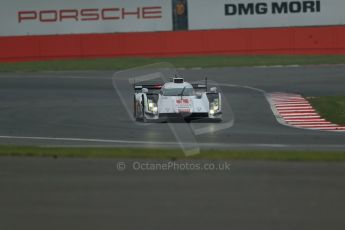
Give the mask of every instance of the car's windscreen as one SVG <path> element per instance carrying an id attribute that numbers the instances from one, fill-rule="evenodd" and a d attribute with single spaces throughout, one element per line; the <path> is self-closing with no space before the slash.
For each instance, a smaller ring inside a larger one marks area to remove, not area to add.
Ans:
<path id="1" fill-rule="evenodd" d="M 192 88 L 171 88 L 167 89 L 162 89 L 162 94 L 165 96 L 181 96 L 181 95 L 183 91 L 183 96 L 193 96 L 194 94 L 194 89 Z"/>

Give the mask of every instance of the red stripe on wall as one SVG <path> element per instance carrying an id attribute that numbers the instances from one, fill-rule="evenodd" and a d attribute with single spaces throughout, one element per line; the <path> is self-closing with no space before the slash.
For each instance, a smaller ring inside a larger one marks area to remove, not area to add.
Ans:
<path id="1" fill-rule="evenodd" d="M 309 55 L 318 54 L 345 54 L 345 26 L 330 26 L 328 27 L 308 27 L 286 28 L 248 29 L 217 30 L 199 31 L 159 32 L 135 33 L 107 34 L 58 35 L 52 36 L 32 36 L 0 37 L 0 62 L 6 62 L 78 58 L 101 57 L 136 56 L 170 56 L 193 55 L 221 54 L 240 55 L 288 54 L 305 54 Z"/>

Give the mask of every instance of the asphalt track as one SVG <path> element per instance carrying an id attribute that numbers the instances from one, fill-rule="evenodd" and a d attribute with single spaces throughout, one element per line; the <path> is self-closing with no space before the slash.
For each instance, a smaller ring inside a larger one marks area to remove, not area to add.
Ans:
<path id="1" fill-rule="evenodd" d="M 233 229 L 313 229 L 344 229 L 345 164 L 340 163 L 262 162 L 238 161 L 229 162 L 232 170 L 222 171 L 174 170 L 164 171 L 136 170 L 132 168 L 134 161 L 126 160 L 94 159 L 11 158 L 0 157 L 0 229 L 82 229 Z M 183 136 L 188 130 L 197 131 L 194 141 L 203 148 L 256 149 L 290 149 L 345 150 L 345 134 L 297 129 L 280 125 L 276 120 L 264 96 L 264 92 L 284 92 L 297 93 L 307 96 L 330 95 L 343 95 L 345 91 L 345 66 L 331 67 L 252 68 L 230 68 L 180 71 L 187 80 L 196 81 L 206 76 L 218 83 L 229 105 L 225 110 L 225 121 L 221 130 L 214 124 L 166 124 L 155 124 L 143 125 L 132 121 L 118 95 L 130 94 L 118 86 L 119 93 L 114 89 L 113 72 L 0 73 L 0 144 L 83 146 L 176 146 Z M 197 164 L 212 163 L 216 165 L 225 162 L 191 161 L 185 162 Z M 126 168 L 123 172 L 117 169 L 118 162 L 125 162 Z M 140 160 L 139 163 L 166 163 Z M 131 98 L 124 97 L 124 102 L 131 104 Z"/>
<path id="2" fill-rule="evenodd" d="M 305 230 L 344 229 L 345 225 L 344 215 L 345 173 L 344 163 L 252 162 L 235 161 L 231 162 L 230 171 L 143 171 L 131 169 L 132 161 L 124 161 L 127 165 L 127 170 L 121 172 L 116 170 L 117 161 L 108 159 L 100 160 L 76 159 L 2 158 L 0 160 L 0 229 L 6 230 L 67 229 L 79 230 L 110 229 L 141 229 L 145 230 L 154 229 L 189 229 L 236 229 L 240 230 L 251 229 L 265 230 L 270 229 L 301 229 Z"/>
<path id="3" fill-rule="evenodd" d="M 137 122 L 133 122 L 126 110 L 126 104 L 130 113 L 132 106 L 132 92 L 119 83 L 128 84 L 128 77 L 147 74 L 140 70 L 131 70 L 126 72 L 114 88 L 114 72 L 55 72 L 33 73 L 0 73 L 0 144 L 7 144 L 65 146 L 142 146 L 155 147 L 178 146 L 184 143 L 188 147 L 198 146 L 204 148 L 249 149 L 301 149 L 324 150 L 345 150 L 345 133 L 304 130 L 283 126 L 277 122 L 265 97 L 264 92 L 278 92 L 297 93 L 306 96 L 335 95 L 343 95 L 345 91 L 345 66 L 312 66 L 310 67 L 236 68 L 177 70 L 188 81 L 200 81 L 207 75 L 209 80 L 215 82 L 221 90 L 228 106 L 224 111 L 224 121 L 221 125 L 217 124 L 172 124 L 156 124 L 144 125 Z M 120 100 L 119 93 L 125 95 L 124 101 Z M 160 71 L 149 70 L 156 73 Z"/>

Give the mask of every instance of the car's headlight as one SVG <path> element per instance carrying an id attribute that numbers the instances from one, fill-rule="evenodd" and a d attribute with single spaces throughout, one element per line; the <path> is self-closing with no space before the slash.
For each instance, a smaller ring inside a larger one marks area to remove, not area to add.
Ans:
<path id="1" fill-rule="evenodd" d="M 158 111 L 158 107 L 157 106 L 152 100 L 148 100 L 148 111 L 156 113 Z"/>
<path id="2" fill-rule="evenodd" d="M 220 111 L 219 99 L 217 98 L 213 100 L 210 104 L 209 114 L 212 115 L 213 115 L 218 112 Z"/>

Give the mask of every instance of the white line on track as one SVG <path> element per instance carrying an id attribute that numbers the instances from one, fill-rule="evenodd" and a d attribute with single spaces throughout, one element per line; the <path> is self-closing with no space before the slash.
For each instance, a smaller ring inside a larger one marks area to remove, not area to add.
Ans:
<path id="1" fill-rule="evenodd" d="M 175 142 L 156 142 L 138 141 L 116 140 L 105 139 L 71 138 L 45 137 L 39 137 L 17 136 L 0 136 L 0 139 L 9 139 L 16 140 L 20 139 L 25 140 L 41 140 L 57 142 L 61 141 L 66 142 L 76 143 L 81 142 L 85 142 L 90 143 L 87 147 L 105 147 L 105 143 L 109 144 L 113 144 L 116 146 L 121 146 L 121 144 L 125 144 L 125 146 L 134 147 L 155 147 L 172 148 L 179 147 L 179 143 Z M 265 149 L 290 149 L 294 148 L 299 149 L 309 148 L 322 149 L 326 149 L 328 150 L 332 148 L 337 149 L 341 149 L 345 148 L 345 145 L 338 144 L 322 145 L 314 144 L 316 145 L 292 144 L 282 144 L 260 143 L 203 143 L 199 143 L 200 147 L 211 148 L 211 149 L 218 148 L 249 148 L 256 149 L 260 148 Z M 86 145 L 75 144 L 69 145 L 64 144 L 62 145 L 49 143 L 45 143 L 43 146 L 49 147 L 50 146 L 54 147 L 59 146 L 81 147 Z M 194 142 L 189 144 L 195 144 Z M 190 143 L 186 143 L 187 145 Z"/>
<path id="2" fill-rule="evenodd" d="M 282 103 L 276 104 L 277 107 L 292 106 L 309 106 L 310 104 L 306 102 L 302 103 L 296 103 L 292 102 L 294 103 Z"/>
<path id="3" fill-rule="evenodd" d="M 288 122 L 325 122 L 325 119 L 320 119 L 322 118 L 316 119 L 312 119 L 308 118 L 310 119 L 293 118 L 291 119 L 284 119 Z"/>
<path id="4" fill-rule="evenodd" d="M 326 124 L 330 125 L 332 123 L 325 121 L 316 121 L 312 122 L 308 121 L 300 121 L 298 122 L 294 121 L 290 121 L 292 122 L 288 122 L 292 125 L 297 125 L 295 126 L 302 125 L 326 125 Z"/>
<path id="5" fill-rule="evenodd" d="M 320 115 L 313 115 L 311 116 L 301 115 L 299 116 L 294 116 L 288 117 L 284 120 L 291 119 L 295 119 L 293 118 L 302 119 L 317 118 L 321 118 Z"/>
<path id="6" fill-rule="evenodd" d="M 291 109 L 292 108 L 300 109 L 301 108 L 313 108 L 312 106 L 306 103 L 304 104 L 296 104 L 298 105 L 294 104 L 277 104 L 276 107 L 279 108 L 283 108 L 281 109 L 287 108 Z"/>
<path id="7" fill-rule="evenodd" d="M 139 141 L 116 140 L 104 139 L 99 139 L 77 138 L 69 138 L 47 137 L 40 137 L 18 136 L 0 136 L 0 139 L 7 139 L 38 140 L 52 141 L 77 142 L 101 143 L 120 144 L 128 144 L 132 147 L 139 147 L 137 146 L 144 147 L 152 146 L 169 147 L 178 147 L 181 143 L 173 142 L 161 142 Z M 273 144 L 265 143 L 261 144 L 249 143 L 244 144 L 234 143 L 230 144 L 224 143 L 200 143 L 199 145 L 203 147 L 213 147 L 211 148 L 220 147 L 246 147 L 255 148 L 259 147 L 264 148 L 291 148 L 291 145 L 281 144 Z M 345 147 L 341 145 L 337 146 L 333 145 L 335 146 L 331 146 L 337 148 L 340 147 L 340 148 Z M 186 145 L 190 144 L 193 145 L 196 143 L 185 143 Z M 56 145 L 51 145 L 54 146 Z"/>
<path id="8" fill-rule="evenodd" d="M 333 127 L 331 128 L 335 127 L 339 127 L 337 125 L 333 124 L 300 124 L 297 126 L 302 127 L 309 127 L 313 128 L 324 127 Z"/>
<path id="9" fill-rule="evenodd" d="M 295 112 L 300 113 L 315 113 L 315 110 L 313 109 L 305 109 L 301 110 L 303 109 L 299 110 L 298 109 L 296 110 L 297 109 L 284 110 L 278 109 L 278 111 L 282 114 L 286 114 L 297 113 Z"/>
<path id="10" fill-rule="evenodd" d="M 280 115 L 285 118 L 300 116 L 300 117 L 305 116 L 319 116 L 315 113 L 281 113 Z"/>
<path id="11" fill-rule="evenodd" d="M 39 140 L 43 140 L 62 141 L 71 141 L 90 142 L 94 142 L 113 143 L 132 144 L 147 144 L 151 143 L 156 144 L 170 144 L 173 142 L 156 142 L 138 141 L 118 140 L 102 139 L 98 139 L 78 138 L 70 138 L 50 137 L 40 137 L 32 136 L 34 137 L 26 136 L 0 136 L 1 139 L 14 139 Z"/>

